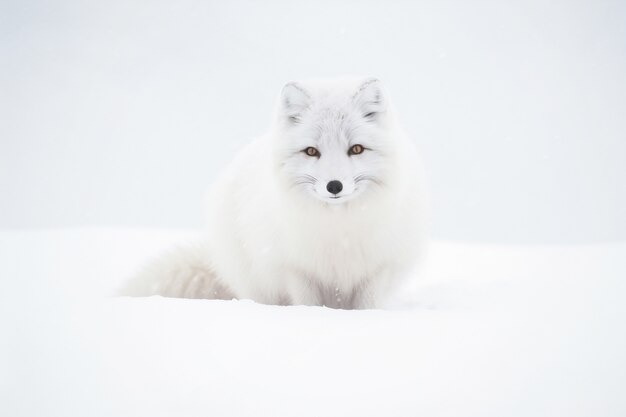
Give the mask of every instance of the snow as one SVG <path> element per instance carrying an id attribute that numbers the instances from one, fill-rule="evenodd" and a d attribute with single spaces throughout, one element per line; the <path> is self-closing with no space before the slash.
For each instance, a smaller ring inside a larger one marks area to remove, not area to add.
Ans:
<path id="1" fill-rule="evenodd" d="M 126 278 L 161 250 L 199 237 L 195 232 L 164 230 L 64 229 L 0 232 L 0 335 L 0 416 L 382 416 L 622 416 L 626 414 L 626 335 L 623 329 L 626 317 L 626 243 L 567 246 L 492 246 L 435 240 L 423 267 L 385 310 L 345 311 L 319 307 L 286 307 L 258 305 L 250 301 L 226 301 L 115 297 L 111 295 Z"/>

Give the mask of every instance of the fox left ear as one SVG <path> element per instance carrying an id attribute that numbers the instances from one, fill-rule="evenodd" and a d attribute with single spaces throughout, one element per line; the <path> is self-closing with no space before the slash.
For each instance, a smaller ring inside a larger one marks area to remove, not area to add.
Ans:
<path id="1" fill-rule="evenodd" d="M 369 78 L 359 88 L 353 97 L 353 99 L 362 112 L 365 118 L 372 119 L 377 115 L 385 111 L 387 107 L 387 103 L 381 83 L 377 78 Z"/>
<path id="2" fill-rule="evenodd" d="M 302 115 L 309 107 L 311 103 L 311 97 L 308 91 L 298 84 L 293 82 L 289 82 L 283 87 L 281 95 L 281 106 L 282 112 L 287 118 L 290 123 L 299 123 Z"/>

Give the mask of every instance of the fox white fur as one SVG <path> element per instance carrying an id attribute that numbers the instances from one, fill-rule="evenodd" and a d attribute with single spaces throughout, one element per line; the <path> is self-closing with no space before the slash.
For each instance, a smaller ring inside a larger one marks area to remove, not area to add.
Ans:
<path id="1" fill-rule="evenodd" d="M 235 159 L 214 184 L 208 199 L 208 230 L 202 245 L 180 249 L 158 260 L 130 282 L 124 293 L 128 295 L 159 295 L 191 298 L 248 299 L 267 304 L 306 305 L 323 305 L 339 308 L 373 308 L 380 305 L 394 285 L 411 270 L 420 253 L 424 224 L 421 183 L 422 177 L 415 149 L 399 126 L 387 93 L 376 78 L 292 82 L 283 87 L 273 124 L 268 134 L 252 141 Z M 341 181 L 342 191 L 329 190 L 329 181 Z M 307 154 L 308 147 L 317 150 L 315 157 Z M 351 149 L 363 150 L 356 155 Z"/>

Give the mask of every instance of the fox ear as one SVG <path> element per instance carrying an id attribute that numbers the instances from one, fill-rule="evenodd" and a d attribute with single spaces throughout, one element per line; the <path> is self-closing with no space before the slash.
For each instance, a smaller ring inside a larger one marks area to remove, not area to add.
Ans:
<path id="1" fill-rule="evenodd" d="M 281 95 L 281 106 L 282 112 L 289 122 L 294 123 L 299 123 L 303 112 L 311 105 L 311 96 L 305 89 L 298 84 L 293 82 L 289 82 L 283 87 Z"/>
<path id="2" fill-rule="evenodd" d="M 371 78 L 363 82 L 353 97 L 354 102 L 362 112 L 364 117 L 368 119 L 374 119 L 379 114 L 385 111 L 387 107 L 387 103 L 381 83 L 377 78 Z"/>

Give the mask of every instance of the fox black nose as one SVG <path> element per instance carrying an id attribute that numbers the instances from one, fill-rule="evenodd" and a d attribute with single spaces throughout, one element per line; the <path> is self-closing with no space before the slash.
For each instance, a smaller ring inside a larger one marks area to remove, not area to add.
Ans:
<path id="1" fill-rule="evenodd" d="M 343 188 L 343 186 L 341 182 L 337 180 L 333 180 L 329 182 L 328 181 L 327 187 L 326 187 L 328 191 L 329 192 L 333 194 L 337 194 L 341 192 Z"/>

